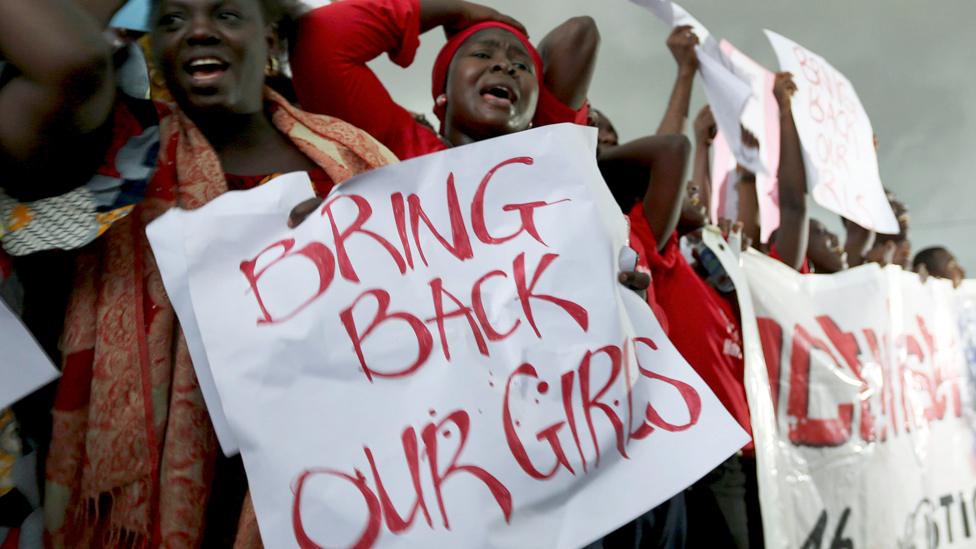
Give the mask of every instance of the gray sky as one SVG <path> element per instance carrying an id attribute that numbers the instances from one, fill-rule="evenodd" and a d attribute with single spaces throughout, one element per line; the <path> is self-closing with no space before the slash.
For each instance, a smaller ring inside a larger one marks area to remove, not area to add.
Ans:
<path id="1" fill-rule="evenodd" d="M 707 26 L 714 36 L 725 38 L 772 71 L 779 66 L 761 29 L 772 29 L 825 57 L 852 81 L 881 141 L 879 156 L 882 181 L 909 206 L 912 218 L 911 239 L 916 251 L 933 244 L 944 244 L 953 251 L 972 277 L 976 277 L 976 188 L 967 172 L 976 156 L 976 104 L 970 99 L 976 87 L 976 41 L 970 27 L 976 16 L 976 3 L 969 0 L 941 0 L 937 3 L 914 0 L 723 1 L 685 0 L 680 4 Z M 668 29 L 650 14 L 624 0 L 487 0 L 487 4 L 521 20 L 536 40 L 569 16 L 588 14 L 597 20 L 603 37 L 598 67 L 590 95 L 591 101 L 612 119 L 624 140 L 652 133 L 661 119 L 675 75 L 675 64 L 664 44 Z M 415 111 L 430 111 L 430 70 L 437 51 L 444 41 L 442 32 L 426 34 L 414 66 L 404 71 L 383 59 L 373 65 L 400 104 Z M 698 80 L 692 102 L 692 117 L 705 100 Z M 839 231 L 836 216 L 821 210 L 814 214 Z"/>

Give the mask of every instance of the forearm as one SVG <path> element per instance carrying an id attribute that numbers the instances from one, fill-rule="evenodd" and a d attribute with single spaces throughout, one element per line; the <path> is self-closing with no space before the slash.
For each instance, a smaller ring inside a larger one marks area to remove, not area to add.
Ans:
<path id="1" fill-rule="evenodd" d="M 601 37 L 595 21 L 589 16 L 573 17 L 557 27 L 544 37 L 538 48 L 543 61 L 545 85 L 561 102 L 575 110 L 580 109 L 585 103 L 596 63 Z"/>
<path id="2" fill-rule="evenodd" d="M 657 130 L 657 135 L 668 134 L 682 134 L 689 114 L 690 103 L 695 71 L 687 67 L 680 66 L 665 114 Z"/>
<path id="3" fill-rule="evenodd" d="M 761 234 L 758 199 L 755 175 L 750 173 L 740 174 L 735 184 L 735 188 L 737 195 L 737 211 L 736 220 L 743 224 L 743 234 L 757 244 L 760 242 Z"/>
<path id="4" fill-rule="evenodd" d="M 845 223 L 846 235 L 845 244 L 844 248 L 847 255 L 849 267 L 855 267 L 864 263 L 864 259 L 874 242 L 875 233 L 853 222 L 849 221 Z"/>
<path id="5" fill-rule="evenodd" d="M 709 211 L 711 211 L 711 190 L 710 167 L 709 154 L 710 146 L 703 140 L 697 138 L 692 173 L 692 182 L 699 188 L 700 199 Z"/>
<path id="6" fill-rule="evenodd" d="M 18 69 L 24 78 L 47 87 L 61 87 L 93 71 L 105 70 L 109 64 L 109 50 L 95 19 L 81 9 L 70 0 L 45 0 L 9 1 L 0 2 L 0 56 Z"/>
<path id="7" fill-rule="evenodd" d="M 673 134 L 646 138 L 643 148 L 643 154 L 647 161 L 650 171 L 650 177 L 643 204 L 645 216 L 656 239 L 662 248 L 677 225 L 679 218 L 686 185 L 686 171 L 690 148 L 690 141 L 683 135 Z"/>
<path id="8" fill-rule="evenodd" d="M 790 108 L 786 107 L 782 111 L 780 118 L 781 136 L 780 161 L 778 175 L 778 185 L 780 212 L 780 224 L 775 243 L 777 251 L 784 262 L 797 270 L 801 268 L 806 255 L 808 240 L 808 215 L 806 207 L 806 181 L 800 141 Z"/>

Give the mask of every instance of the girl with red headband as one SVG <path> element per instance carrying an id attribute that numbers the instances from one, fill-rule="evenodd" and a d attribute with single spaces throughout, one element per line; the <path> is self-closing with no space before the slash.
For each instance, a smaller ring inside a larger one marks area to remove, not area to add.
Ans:
<path id="1" fill-rule="evenodd" d="M 596 58 L 599 36 L 591 17 L 572 18 L 550 33 L 536 50 L 518 22 L 488 7 L 456 0 L 347 0 L 316 9 L 302 18 L 291 59 L 295 88 L 302 107 L 311 111 L 340 117 L 370 133 L 401 159 L 405 159 L 550 123 L 586 121 L 586 95 Z M 397 65 L 410 66 L 419 45 L 419 34 L 441 26 L 451 38 L 440 51 L 433 69 L 432 94 L 435 104 L 434 111 L 440 121 L 439 135 L 433 133 L 408 111 L 396 103 L 366 63 L 386 52 Z"/>

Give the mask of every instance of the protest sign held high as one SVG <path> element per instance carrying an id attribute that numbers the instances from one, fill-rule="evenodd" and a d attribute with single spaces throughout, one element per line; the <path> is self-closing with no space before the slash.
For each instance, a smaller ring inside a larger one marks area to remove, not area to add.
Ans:
<path id="1" fill-rule="evenodd" d="M 898 223 L 886 198 L 880 179 L 871 123 L 850 81 L 820 56 L 774 32 L 765 30 L 779 61 L 781 70 L 793 73 L 797 91 L 792 101 L 794 118 L 803 147 L 807 181 L 810 192 L 818 204 L 870 230 L 893 234 L 899 231 Z"/>
<path id="2" fill-rule="evenodd" d="M 242 452 L 263 537 L 267 546 L 392 547 L 578 547 L 602 535 L 677 493 L 742 446 L 748 438 L 672 346 L 642 299 L 617 283 L 618 259 L 626 243 L 627 227 L 596 169 L 592 130 L 562 124 L 463 147 L 378 170 L 340 186 L 298 229 L 287 230 L 281 217 L 247 213 L 255 203 L 284 203 L 307 192 L 299 185 L 269 185 L 246 194 L 226 194 L 201 210 L 182 213 L 190 296 L 221 401 Z"/>

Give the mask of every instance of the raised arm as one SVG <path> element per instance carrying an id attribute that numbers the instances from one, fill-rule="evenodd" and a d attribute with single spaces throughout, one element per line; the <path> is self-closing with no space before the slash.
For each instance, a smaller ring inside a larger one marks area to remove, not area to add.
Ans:
<path id="1" fill-rule="evenodd" d="M 594 20 L 586 15 L 569 19 L 546 35 L 540 43 L 538 49 L 543 61 L 545 86 L 559 101 L 574 110 L 580 109 L 585 103 L 595 67 L 600 41 L 600 35 Z"/>
<path id="2" fill-rule="evenodd" d="M 343 0 L 313 10 L 300 19 L 290 58 L 294 85 L 301 107 L 308 111 L 337 117 L 366 131 L 389 148 L 401 159 L 428 152 L 412 150 L 410 140 L 404 140 L 404 128 L 412 128 L 430 140 L 429 130 L 415 122 L 411 113 L 396 103 L 367 63 L 386 53 L 398 66 L 407 67 L 412 63 L 419 43 L 419 34 L 441 26 L 449 35 L 481 21 L 496 20 L 521 28 L 520 24 L 490 8 L 457 0 Z"/>
<path id="3" fill-rule="evenodd" d="M 645 187 L 643 203 L 644 214 L 661 249 L 677 225 L 686 186 L 685 173 L 691 145 L 685 136 L 672 134 L 645 137 L 608 150 L 600 159 L 600 167 L 608 183 L 620 185 L 638 185 Z"/>
<path id="4" fill-rule="evenodd" d="M 16 75 L 0 89 L 0 160 L 5 172 L 0 181 L 11 193 L 43 194 L 43 189 L 36 188 L 37 181 L 70 179 L 84 176 L 89 167 L 72 161 L 80 153 L 100 161 L 99 151 L 84 150 L 95 141 L 86 138 L 106 124 L 114 101 L 114 86 L 109 48 L 96 21 L 70 0 L 0 1 L 0 57 L 16 69 Z"/>
<path id="5" fill-rule="evenodd" d="M 743 227 L 742 234 L 755 243 L 760 243 L 761 230 L 758 199 L 755 174 L 740 165 L 737 169 L 737 180 L 735 184 L 735 189 L 737 197 L 737 221 L 741 222 Z M 741 127 L 743 145 L 750 148 L 759 148 L 759 143 L 756 137 L 746 128 Z"/>
<path id="6" fill-rule="evenodd" d="M 689 113 L 691 95 L 695 74 L 698 67 L 698 60 L 695 48 L 699 41 L 698 37 L 693 33 L 690 26 L 680 26 L 673 29 L 667 40 L 667 45 L 675 59 L 677 66 L 677 75 L 665 114 L 657 130 L 657 134 L 683 134 Z"/>
<path id="7" fill-rule="evenodd" d="M 692 175 L 692 185 L 697 187 L 699 196 L 707 211 L 711 211 L 711 187 L 709 153 L 711 145 L 717 133 L 717 126 L 709 106 L 705 105 L 698 113 L 693 126 L 695 139 L 695 154 Z"/>
<path id="8" fill-rule="evenodd" d="M 807 186 L 800 142 L 791 108 L 791 99 L 797 88 L 789 73 L 777 73 L 774 88 L 774 93 L 780 109 L 781 144 L 778 183 L 780 214 L 780 224 L 774 242 L 778 254 L 783 262 L 797 270 L 801 269 L 805 259 L 807 249 L 809 227 L 806 200 Z"/>

